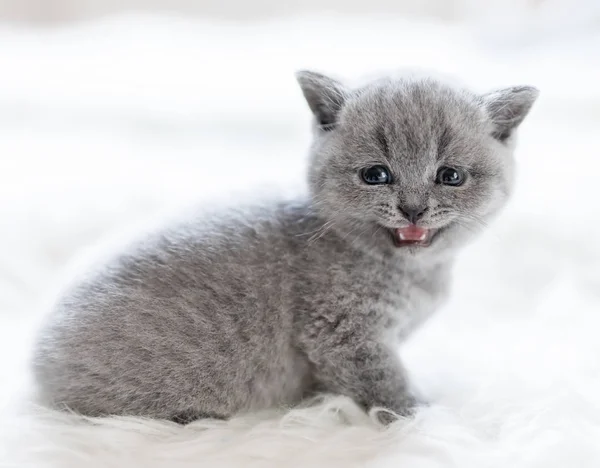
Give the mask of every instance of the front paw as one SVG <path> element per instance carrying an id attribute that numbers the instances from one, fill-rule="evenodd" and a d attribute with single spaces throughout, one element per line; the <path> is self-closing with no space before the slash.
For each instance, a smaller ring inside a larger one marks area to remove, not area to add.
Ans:
<path id="1" fill-rule="evenodd" d="M 384 406 L 373 406 L 369 412 L 370 416 L 382 424 L 386 426 L 400 419 L 413 417 L 416 412 L 419 404 L 415 398 L 411 396 L 407 396 L 400 401 L 388 407 Z"/>

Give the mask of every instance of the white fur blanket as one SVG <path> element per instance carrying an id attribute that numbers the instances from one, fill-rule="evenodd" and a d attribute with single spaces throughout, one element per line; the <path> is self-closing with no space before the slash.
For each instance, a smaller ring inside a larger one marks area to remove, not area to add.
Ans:
<path id="1" fill-rule="evenodd" d="M 582 28 L 544 36 L 519 31 L 485 31 L 443 24 L 386 18 L 311 18 L 242 25 L 186 21 L 170 18 L 122 17 L 62 30 L 26 31 L 0 27 L 0 323 L 0 466 L 37 467 L 125 467 L 129 468 L 225 466 L 430 467 L 599 467 L 600 461 L 600 215 L 598 189 L 600 177 L 600 32 Z M 201 421 L 185 427 L 163 422 L 118 418 L 89 421 L 31 406 L 25 365 L 32 327 L 69 261 L 98 240 L 180 203 L 243 191 L 267 184 L 281 186 L 301 180 L 309 117 L 292 77 L 295 68 L 312 67 L 348 76 L 407 65 L 428 67 L 455 74 L 482 89 L 496 85 L 533 84 L 542 90 L 541 98 L 522 130 L 519 163 L 518 191 L 509 209 L 480 241 L 466 251 L 457 269 L 452 301 L 402 351 L 415 383 L 431 406 L 383 431 L 349 401 L 335 397 L 308 408 L 245 417 L 226 422 Z M 231 188 L 203 179 L 202 167 L 219 164 L 231 172 Z M 501 32 L 525 42 L 503 41 Z"/>

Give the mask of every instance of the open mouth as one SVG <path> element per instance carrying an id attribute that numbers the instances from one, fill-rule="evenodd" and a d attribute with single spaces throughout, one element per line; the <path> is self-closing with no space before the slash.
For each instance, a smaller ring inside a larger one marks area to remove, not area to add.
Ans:
<path id="1" fill-rule="evenodd" d="M 435 229 L 420 227 L 413 224 L 402 228 L 389 229 L 396 247 L 413 246 L 426 247 L 430 245 L 432 238 L 436 231 Z"/>

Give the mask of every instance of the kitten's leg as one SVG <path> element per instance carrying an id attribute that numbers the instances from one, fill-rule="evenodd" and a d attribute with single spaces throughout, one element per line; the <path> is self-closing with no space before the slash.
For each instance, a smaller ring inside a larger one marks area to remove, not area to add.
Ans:
<path id="1" fill-rule="evenodd" d="M 406 373 L 396 353 L 385 345 L 376 341 L 349 339 L 345 339 L 332 346 L 323 347 L 317 345 L 309 355 L 315 366 L 315 376 L 329 391 L 342 394 L 352 398 L 367 410 L 376 407 L 383 407 L 403 416 L 411 415 L 416 404 L 414 397 L 409 393 Z M 380 418 L 385 424 L 395 419 L 387 413 L 380 412 Z"/>

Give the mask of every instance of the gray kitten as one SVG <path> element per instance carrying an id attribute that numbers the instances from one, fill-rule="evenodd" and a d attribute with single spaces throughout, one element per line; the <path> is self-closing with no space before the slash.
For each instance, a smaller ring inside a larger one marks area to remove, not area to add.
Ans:
<path id="1" fill-rule="evenodd" d="M 299 72 L 297 78 L 315 119 L 309 174 L 310 197 L 292 202 L 276 202 L 206 215 L 195 214 L 149 234 L 75 283 L 57 304 L 39 338 L 34 359 L 34 371 L 41 395 L 48 403 L 88 415 L 136 415 L 185 421 L 201 417 L 223 417 L 264 408 L 293 405 L 318 390 L 347 395 L 368 410 L 380 406 L 401 415 L 409 415 L 416 404 L 408 389 L 407 378 L 396 347 L 439 306 L 447 295 L 453 261 L 458 251 L 503 206 L 511 190 L 515 130 L 527 115 L 539 92 L 531 86 L 514 87 L 480 95 L 428 78 L 385 78 L 353 90 L 317 72 Z"/>

